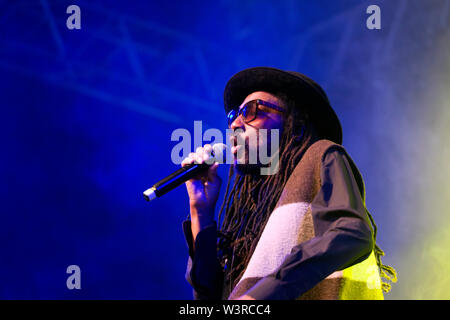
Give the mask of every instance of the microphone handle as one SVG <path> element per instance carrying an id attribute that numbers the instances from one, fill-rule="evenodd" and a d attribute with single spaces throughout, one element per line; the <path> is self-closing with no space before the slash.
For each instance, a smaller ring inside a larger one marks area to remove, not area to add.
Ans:
<path id="1" fill-rule="evenodd" d="M 209 164 L 203 163 L 201 164 L 190 164 L 183 167 L 173 173 L 160 181 L 153 185 L 152 189 L 154 190 L 156 196 L 159 197 L 163 195 L 169 191 L 177 187 L 181 184 L 189 180 L 201 172 L 209 168 L 210 166 Z"/>

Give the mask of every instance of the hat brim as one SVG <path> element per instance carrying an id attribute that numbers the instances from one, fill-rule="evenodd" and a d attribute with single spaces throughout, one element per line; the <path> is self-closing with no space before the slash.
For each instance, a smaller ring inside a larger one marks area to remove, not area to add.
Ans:
<path id="1" fill-rule="evenodd" d="M 290 96 L 294 101 L 298 101 L 300 107 L 306 108 L 311 120 L 317 129 L 320 138 L 327 139 L 342 145 L 342 128 L 339 120 L 335 112 L 331 106 L 325 93 L 321 87 L 310 78 L 297 72 L 287 71 L 269 67 L 255 67 L 240 71 L 230 78 L 225 87 L 224 94 L 224 102 L 226 114 L 233 109 L 237 108 L 249 94 L 258 91 L 265 91 L 271 93 L 282 92 Z"/>

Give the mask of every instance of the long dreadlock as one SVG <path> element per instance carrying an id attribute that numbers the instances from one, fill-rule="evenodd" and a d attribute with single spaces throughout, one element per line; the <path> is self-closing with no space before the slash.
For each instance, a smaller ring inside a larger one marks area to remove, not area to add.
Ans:
<path id="1" fill-rule="evenodd" d="M 303 108 L 298 108 L 293 100 L 283 93 L 274 93 L 284 104 L 288 111 L 283 116 L 285 125 L 281 137 L 279 149 L 279 169 L 277 173 L 272 175 L 241 175 L 237 171 L 231 190 L 230 186 L 234 172 L 234 166 L 230 166 L 228 180 L 224 200 L 221 206 L 218 219 L 221 226 L 219 233 L 218 253 L 222 266 L 225 270 L 226 282 L 230 286 L 229 290 L 236 285 L 242 276 L 253 253 L 270 215 L 279 199 L 286 183 L 296 166 L 310 145 L 319 139 L 316 131 Z M 396 271 L 391 267 L 382 264 L 381 257 L 385 254 L 375 243 L 374 251 L 381 277 L 396 283 Z M 374 243 L 376 238 L 377 228 L 371 214 L 367 210 L 374 232 Z M 388 283 L 382 282 L 383 291 L 388 292 L 392 286 Z M 225 211 L 225 215 L 222 222 L 222 216 Z"/>
<path id="2" fill-rule="evenodd" d="M 219 254 L 224 268 L 229 268 L 226 273 L 228 283 L 233 287 L 237 284 L 245 269 L 260 237 L 263 229 L 280 196 L 286 182 L 306 150 L 317 138 L 314 128 L 310 122 L 306 113 L 298 108 L 282 93 L 274 94 L 283 101 L 288 109 L 284 117 L 285 126 L 282 133 L 279 149 L 279 169 L 276 174 L 264 176 L 260 175 L 241 175 L 237 173 L 230 193 L 229 189 L 234 171 L 231 165 L 224 201 L 219 212 L 219 224 L 222 219 L 222 214 L 225 209 L 225 215 L 219 235 Z"/>

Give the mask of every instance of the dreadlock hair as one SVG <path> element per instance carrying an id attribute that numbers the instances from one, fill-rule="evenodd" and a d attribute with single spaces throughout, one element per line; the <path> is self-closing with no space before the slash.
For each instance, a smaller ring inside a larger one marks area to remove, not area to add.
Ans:
<path id="1" fill-rule="evenodd" d="M 287 110 L 283 115 L 284 123 L 279 149 L 279 169 L 277 173 L 272 175 L 242 175 L 237 172 L 230 191 L 230 187 L 234 173 L 234 165 L 230 166 L 227 185 L 223 202 L 219 211 L 218 221 L 220 226 L 218 244 L 218 256 L 225 271 L 225 283 L 229 284 L 229 292 L 236 285 L 242 276 L 253 253 L 270 215 L 279 199 L 286 183 L 296 166 L 310 145 L 319 140 L 318 134 L 311 122 L 305 108 L 290 98 L 282 92 L 271 93 L 279 98 Z M 390 282 L 397 282 L 397 275 L 395 269 L 382 263 L 381 258 L 385 254 L 376 243 L 377 227 L 371 214 L 366 210 L 374 231 L 374 252 L 382 281 L 381 285 L 384 292 L 389 292 L 391 288 Z"/>
<path id="2" fill-rule="evenodd" d="M 284 121 L 284 126 L 281 136 L 279 148 L 279 169 L 277 173 L 272 175 L 242 175 L 237 172 L 230 192 L 230 185 L 235 168 L 231 165 L 224 200 L 220 209 L 218 219 L 221 224 L 218 246 L 221 263 L 226 272 L 226 282 L 234 287 L 242 276 L 270 215 L 274 208 L 288 179 L 303 155 L 310 145 L 318 140 L 317 134 L 304 109 L 296 106 L 294 101 L 289 98 L 283 93 L 272 93 L 283 102 L 287 110 L 283 115 Z M 222 222 L 222 215 L 225 210 L 225 216 Z"/>

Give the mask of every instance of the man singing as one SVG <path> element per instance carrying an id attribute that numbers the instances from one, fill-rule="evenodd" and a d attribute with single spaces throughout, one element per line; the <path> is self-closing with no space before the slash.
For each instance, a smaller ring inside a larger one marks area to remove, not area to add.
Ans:
<path id="1" fill-rule="evenodd" d="M 390 282 L 381 282 L 381 278 L 396 282 L 396 273 L 393 268 L 382 264 L 381 257 L 384 253 L 376 244 L 376 224 L 365 206 L 365 189 L 362 177 L 355 164 L 342 146 L 342 131 L 340 123 L 323 89 L 311 79 L 299 73 L 266 67 L 258 67 L 244 70 L 234 75 L 225 86 L 224 99 L 229 128 L 237 133 L 232 137 L 234 162 L 231 166 L 224 199 L 216 222 L 215 209 L 222 181 L 217 174 L 219 163 L 215 163 L 204 173 L 186 182 L 190 207 L 190 219 L 182 223 L 189 250 L 186 278 L 193 288 L 195 299 L 383 299 L 383 291 L 390 291 Z M 279 130 L 279 142 L 277 170 L 272 174 L 262 174 L 260 169 L 268 165 L 259 162 L 251 163 L 249 155 L 263 145 L 271 145 L 261 136 L 262 128 L 268 131 Z M 204 145 L 184 159 L 182 165 L 207 161 L 211 151 L 211 145 Z M 244 145 L 236 145 L 236 140 L 245 141 Z"/>

